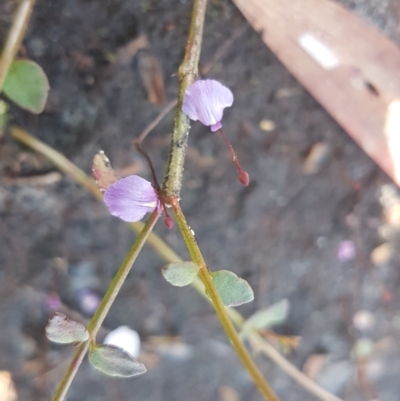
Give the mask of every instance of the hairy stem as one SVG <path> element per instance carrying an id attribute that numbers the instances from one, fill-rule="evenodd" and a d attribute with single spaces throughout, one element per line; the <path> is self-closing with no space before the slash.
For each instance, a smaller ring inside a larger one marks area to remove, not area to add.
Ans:
<path id="1" fill-rule="evenodd" d="M 221 323 L 234 349 L 255 383 L 266 400 L 273 401 L 279 401 L 279 400 L 255 364 L 247 350 L 239 337 L 227 312 L 226 308 L 223 304 L 200 250 L 190 228 L 187 223 L 179 204 L 177 198 L 171 198 L 170 202 L 175 214 L 178 224 L 180 230 L 192 259 L 199 266 L 199 276 L 206 290 L 209 295 Z"/>
<path id="2" fill-rule="evenodd" d="M 19 49 L 24 36 L 31 15 L 35 0 L 22 0 L 18 8 L 15 16 L 13 22 L 0 58 L 0 93 L 1 93 L 5 80 L 9 68 L 14 59 L 16 54 Z"/>
<path id="3" fill-rule="evenodd" d="M 170 147 L 169 157 L 163 187 L 163 192 L 167 198 L 174 196 L 179 197 L 182 182 L 182 178 L 185 155 L 190 126 L 190 122 L 187 116 L 183 114 L 182 110 L 183 98 L 187 87 L 198 77 L 198 65 L 200 56 L 203 30 L 207 0 L 194 0 L 190 29 L 184 58 L 179 70 L 180 85 Z"/>
<path id="4" fill-rule="evenodd" d="M 112 281 L 95 314 L 88 324 L 88 328 L 90 339 L 79 346 L 63 378 L 59 384 L 52 398 L 52 401 L 63 401 L 70 386 L 89 347 L 90 342 L 95 340 L 96 335 L 109 311 L 125 280 L 142 248 L 158 219 L 159 215 L 156 209 L 151 215 L 129 251 Z"/>

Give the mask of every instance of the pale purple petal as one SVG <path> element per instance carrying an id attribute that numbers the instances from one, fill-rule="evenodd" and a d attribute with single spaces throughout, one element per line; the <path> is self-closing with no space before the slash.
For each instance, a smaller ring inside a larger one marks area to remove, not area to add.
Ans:
<path id="1" fill-rule="evenodd" d="M 350 261 L 354 259 L 356 255 L 356 248 L 354 242 L 350 240 L 344 240 L 339 243 L 337 250 L 337 257 L 340 262 L 346 262 Z"/>
<path id="2" fill-rule="evenodd" d="M 232 92 L 226 87 L 217 81 L 213 80 L 198 80 L 189 86 L 186 91 L 184 96 L 182 110 L 190 119 L 195 121 L 199 120 L 203 125 L 210 126 L 213 132 L 221 128 L 221 122 L 223 114 L 223 110 L 227 107 L 230 107 L 233 103 L 234 98 Z"/>
<path id="3" fill-rule="evenodd" d="M 128 222 L 135 222 L 141 220 L 146 213 L 151 212 L 158 206 L 158 199 L 155 190 L 150 182 L 138 176 L 133 175 L 119 180 L 110 186 L 104 193 L 104 201 L 108 208 L 111 214 Z"/>

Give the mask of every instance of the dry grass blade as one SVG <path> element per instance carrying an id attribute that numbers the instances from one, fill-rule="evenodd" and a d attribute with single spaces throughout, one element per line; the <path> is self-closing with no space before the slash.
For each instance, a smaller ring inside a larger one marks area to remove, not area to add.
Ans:
<path id="1" fill-rule="evenodd" d="M 139 71 L 145 88 L 147 93 L 148 99 L 152 104 L 156 105 L 160 105 L 164 103 L 165 96 L 164 89 L 164 84 L 162 72 L 160 63 L 157 57 L 148 50 L 143 50 L 138 54 L 139 60 Z"/>

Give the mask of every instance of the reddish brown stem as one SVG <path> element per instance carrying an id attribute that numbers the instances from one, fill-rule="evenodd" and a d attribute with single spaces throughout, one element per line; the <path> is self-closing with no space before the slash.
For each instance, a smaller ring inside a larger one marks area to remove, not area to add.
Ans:
<path id="1" fill-rule="evenodd" d="M 247 186 L 249 183 L 249 176 L 247 172 L 242 168 L 239 162 L 235 151 L 221 128 L 219 131 L 221 133 L 222 137 L 227 145 L 229 149 L 232 156 L 233 161 L 238 171 L 238 176 L 239 180 L 242 185 Z"/>

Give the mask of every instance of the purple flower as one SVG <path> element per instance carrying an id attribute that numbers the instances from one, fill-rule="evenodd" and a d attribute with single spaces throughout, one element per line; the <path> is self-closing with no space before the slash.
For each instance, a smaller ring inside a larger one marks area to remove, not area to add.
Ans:
<path id="1" fill-rule="evenodd" d="M 213 80 L 198 80 L 190 85 L 187 89 L 184 96 L 182 110 L 191 120 L 195 121 L 199 120 L 203 124 L 210 127 L 212 132 L 218 131 L 222 126 L 221 122 L 223 115 L 223 110 L 227 107 L 232 106 L 234 98 L 232 92 L 226 87 L 217 81 Z"/>
<path id="2" fill-rule="evenodd" d="M 356 248 L 354 242 L 350 240 L 344 240 L 339 243 L 337 250 L 337 257 L 339 261 L 343 263 L 346 262 L 350 261 L 354 259 L 356 255 Z"/>
<path id="3" fill-rule="evenodd" d="M 135 222 L 141 220 L 147 212 L 153 212 L 155 208 L 160 208 L 159 201 L 155 190 L 150 182 L 138 176 L 133 175 L 116 181 L 115 183 L 108 187 L 104 194 L 104 201 L 108 208 L 111 214 L 128 222 Z"/>
<path id="4" fill-rule="evenodd" d="M 45 305 L 47 310 L 53 312 L 59 309 L 62 305 L 62 303 L 60 298 L 57 293 L 52 293 L 48 295 L 47 295 L 45 299 Z"/>
<path id="5" fill-rule="evenodd" d="M 80 291 L 79 289 L 76 295 L 77 295 L 77 302 L 81 310 L 88 315 L 92 316 L 96 311 L 101 301 L 99 295 L 92 290 L 87 288 L 82 288 Z"/>

